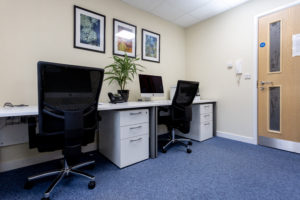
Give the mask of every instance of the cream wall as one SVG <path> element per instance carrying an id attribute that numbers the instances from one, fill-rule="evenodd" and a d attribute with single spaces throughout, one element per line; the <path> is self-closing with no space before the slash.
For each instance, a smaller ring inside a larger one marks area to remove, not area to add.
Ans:
<path id="1" fill-rule="evenodd" d="M 254 26 L 254 17 L 278 7 L 296 1 L 294 0 L 252 0 L 250 2 L 190 27 L 186 31 L 186 70 L 187 78 L 200 81 L 200 88 L 201 98 L 208 99 L 217 99 L 217 130 L 219 135 L 253 143 L 256 143 L 253 139 L 254 127 L 254 104 L 253 83 L 255 63 L 254 62 L 254 47 L 255 49 L 254 38 L 255 31 Z M 243 73 L 250 73 L 252 77 L 251 80 L 246 80 L 242 76 L 239 82 L 239 78 L 235 73 L 235 68 L 227 69 L 227 63 L 231 61 L 235 62 L 238 58 L 243 60 Z"/>
<path id="2" fill-rule="evenodd" d="M 39 60 L 103 68 L 105 66 L 112 63 L 112 23 L 113 17 L 137 26 L 137 55 L 141 58 L 141 29 L 144 28 L 161 34 L 161 59 L 159 64 L 145 61 L 139 61 L 148 69 L 143 73 L 158 75 L 162 76 L 165 89 L 165 98 L 169 98 L 168 93 L 170 86 L 176 84 L 177 80 L 185 78 L 185 33 L 184 29 L 152 15 L 130 6 L 118 0 L 4 0 L 0 0 L 0 89 L 1 93 L 0 98 L 0 106 L 9 101 L 19 105 L 21 103 L 33 105 L 37 105 L 37 63 Z M 73 48 L 73 6 L 75 5 L 88 9 L 106 16 L 106 54 L 82 50 Z M 28 150 L 28 144 L 17 145 L 0 148 L 0 171 L 15 168 L 57 157 L 61 154 L 57 152 L 51 154 L 47 153 L 40 154 L 35 150 Z M 137 100 L 139 97 L 139 85 L 136 78 L 134 82 L 129 84 L 127 88 L 130 89 L 130 100 Z M 114 85 L 109 86 L 105 82 L 100 97 L 100 101 L 108 101 L 107 92 L 111 91 L 116 92 L 118 86 Z M 92 144 L 89 149 L 95 149 L 95 144 Z M 25 128 L 23 133 L 19 134 L 27 134 Z"/>
<path id="3" fill-rule="evenodd" d="M 141 58 L 141 29 L 144 28 L 161 34 L 161 60 L 160 64 L 144 61 L 139 62 L 148 69 L 144 72 L 148 74 L 162 75 L 166 92 L 166 95 L 170 86 L 175 84 L 177 80 L 185 77 L 185 34 L 184 29 L 152 15 L 130 6 L 119 0 L 25 0 L 0 0 L 0 28 L 1 26 L 0 49 L 0 68 L 1 72 L 0 79 L 0 105 L 8 101 L 12 102 L 16 104 L 23 103 L 32 105 L 37 104 L 37 67 L 36 65 L 39 60 L 87 66 L 98 67 L 102 68 L 112 62 L 112 24 L 113 17 L 137 26 L 137 55 Z M 106 52 L 105 54 L 78 49 L 73 48 L 73 4 L 88 9 L 106 16 Z M 139 97 L 139 85 L 136 78 L 134 82 L 128 85 L 131 93 L 130 100 L 137 100 Z M 108 102 L 107 91 L 117 91 L 116 85 L 109 86 L 105 83 L 102 90 L 100 100 Z M 165 98 L 169 98 L 167 94 Z"/>

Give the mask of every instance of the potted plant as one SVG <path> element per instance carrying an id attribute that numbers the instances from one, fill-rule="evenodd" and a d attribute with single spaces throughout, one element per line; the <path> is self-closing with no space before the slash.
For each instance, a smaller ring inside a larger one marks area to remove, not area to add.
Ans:
<path id="1" fill-rule="evenodd" d="M 104 73 L 109 76 L 104 81 L 109 80 L 109 84 L 111 84 L 114 80 L 119 85 L 120 89 L 118 92 L 124 99 L 127 103 L 129 95 L 129 90 L 125 88 L 128 81 L 133 81 L 135 75 L 137 75 L 137 72 L 142 72 L 143 70 L 139 68 L 143 68 L 145 67 L 135 62 L 139 60 L 139 58 L 131 58 L 126 55 L 125 53 L 124 57 L 113 56 L 114 62 L 115 63 L 108 65 L 103 69 L 108 70 Z"/>

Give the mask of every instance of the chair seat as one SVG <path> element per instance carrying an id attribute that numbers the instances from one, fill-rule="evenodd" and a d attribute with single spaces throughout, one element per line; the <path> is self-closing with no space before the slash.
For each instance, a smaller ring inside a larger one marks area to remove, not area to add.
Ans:
<path id="1" fill-rule="evenodd" d="M 177 129 L 183 133 L 189 133 L 190 129 L 190 121 L 185 121 L 179 120 L 181 121 L 173 120 L 172 121 L 171 116 L 159 116 L 158 120 L 158 124 L 163 124 L 167 126 L 169 131 L 173 129 Z"/>
<path id="2" fill-rule="evenodd" d="M 63 149 L 64 145 L 64 134 L 47 135 L 37 134 L 36 140 L 37 146 L 39 152 L 46 152 L 59 150 Z"/>
<path id="3" fill-rule="evenodd" d="M 171 117 L 169 116 L 159 116 L 158 120 L 158 124 L 163 124 L 169 126 L 167 125 L 171 125 Z"/>

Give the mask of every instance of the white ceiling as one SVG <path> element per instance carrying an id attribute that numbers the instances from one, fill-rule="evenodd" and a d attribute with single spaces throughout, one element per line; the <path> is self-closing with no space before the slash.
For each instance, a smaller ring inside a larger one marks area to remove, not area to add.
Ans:
<path id="1" fill-rule="evenodd" d="M 201 21 L 223 12 L 251 0 L 121 0 L 124 2 L 158 16 L 166 20 L 170 21 L 183 27 L 187 27 Z"/>

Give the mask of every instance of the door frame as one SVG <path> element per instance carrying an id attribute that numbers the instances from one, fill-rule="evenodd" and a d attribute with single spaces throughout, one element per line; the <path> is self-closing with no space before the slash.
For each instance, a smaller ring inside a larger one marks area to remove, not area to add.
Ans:
<path id="1" fill-rule="evenodd" d="M 253 125 L 254 129 L 253 134 L 253 141 L 252 143 L 257 145 L 258 143 L 258 89 L 257 85 L 258 77 L 258 50 L 259 46 L 258 41 L 259 43 L 258 37 L 259 33 L 258 32 L 259 26 L 258 22 L 259 18 L 287 8 L 295 6 L 300 4 L 300 0 L 296 0 L 296 1 L 279 7 L 266 12 L 262 13 L 258 15 L 254 16 L 254 50 L 253 48 L 254 54 L 254 70 L 253 75 L 254 73 L 253 82 L 253 98 L 254 106 Z"/>

